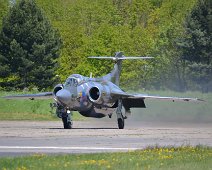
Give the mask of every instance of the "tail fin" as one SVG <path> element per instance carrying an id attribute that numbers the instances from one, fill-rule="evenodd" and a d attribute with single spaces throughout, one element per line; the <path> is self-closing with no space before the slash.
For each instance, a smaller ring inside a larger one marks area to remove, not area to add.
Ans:
<path id="1" fill-rule="evenodd" d="M 107 59 L 115 61 L 114 69 L 108 74 L 102 77 L 103 80 L 111 81 L 115 84 L 119 86 L 121 70 L 122 62 L 123 60 L 140 59 L 150 59 L 155 57 L 135 57 L 129 56 L 131 57 L 125 57 L 122 52 L 116 52 L 114 57 L 100 56 L 101 57 L 92 56 L 87 58 L 102 59 Z"/>

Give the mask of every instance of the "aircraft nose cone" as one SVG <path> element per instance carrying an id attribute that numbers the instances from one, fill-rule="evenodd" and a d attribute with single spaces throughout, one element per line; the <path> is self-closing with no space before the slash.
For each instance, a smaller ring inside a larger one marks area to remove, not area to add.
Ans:
<path id="1" fill-rule="evenodd" d="M 64 104 L 68 105 L 69 104 L 72 97 L 71 94 L 68 90 L 62 89 L 63 90 L 59 90 L 56 94 L 56 98 L 61 102 Z"/>

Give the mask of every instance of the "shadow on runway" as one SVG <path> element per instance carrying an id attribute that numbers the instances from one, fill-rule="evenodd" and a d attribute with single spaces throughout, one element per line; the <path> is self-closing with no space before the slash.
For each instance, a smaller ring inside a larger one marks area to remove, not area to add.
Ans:
<path id="1" fill-rule="evenodd" d="M 103 127 L 105 128 L 71 128 L 74 129 L 119 129 L 117 128 L 107 128 Z"/>
<path id="2" fill-rule="evenodd" d="M 74 128 L 70 129 L 58 128 L 41 128 L 44 129 L 56 129 L 61 130 L 62 129 L 66 130 L 79 129 L 79 130 L 82 129 L 102 129 L 100 130 L 109 129 L 119 129 L 117 128 L 88 128 L 84 127 L 86 128 Z"/>

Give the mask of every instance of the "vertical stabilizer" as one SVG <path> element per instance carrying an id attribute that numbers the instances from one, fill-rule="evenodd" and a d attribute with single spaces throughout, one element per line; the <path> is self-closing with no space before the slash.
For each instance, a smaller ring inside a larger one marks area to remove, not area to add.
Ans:
<path id="1" fill-rule="evenodd" d="M 111 81 L 118 86 L 119 86 L 121 71 L 122 64 L 122 60 L 119 58 L 123 58 L 123 53 L 121 52 L 116 52 L 115 55 L 116 61 L 116 65 L 115 63 L 114 68 L 110 74 L 114 75 L 112 76 L 112 80 Z"/>

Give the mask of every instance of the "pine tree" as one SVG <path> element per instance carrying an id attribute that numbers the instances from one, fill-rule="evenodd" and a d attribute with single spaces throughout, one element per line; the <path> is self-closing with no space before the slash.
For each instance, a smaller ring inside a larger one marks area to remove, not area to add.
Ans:
<path id="1" fill-rule="evenodd" d="M 194 84 L 198 84 L 199 88 L 204 92 L 211 91 L 212 89 L 212 33 L 212 1 L 210 0 L 199 0 L 197 6 L 193 9 L 191 13 L 187 18 L 185 24 L 185 30 L 186 36 L 179 41 L 178 45 L 180 49 L 181 49 L 183 53 L 182 56 L 184 60 L 188 63 L 188 74 L 193 83 Z"/>
<path id="2" fill-rule="evenodd" d="M 31 87 L 35 86 L 39 88 L 39 90 L 46 88 L 50 86 L 54 83 L 53 80 L 54 74 L 56 67 L 56 62 L 59 55 L 58 53 L 61 45 L 60 37 L 58 31 L 54 29 L 51 25 L 49 21 L 44 15 L 40 8 L 39 9 L 34 0 L 21 0 L 12 7 L 9 12 L 7 16 L 3 19 L 2 28 L 0 35 L 0 86 L 7 89 L 12 87 L 22 89 L 26 87 Z"/>

